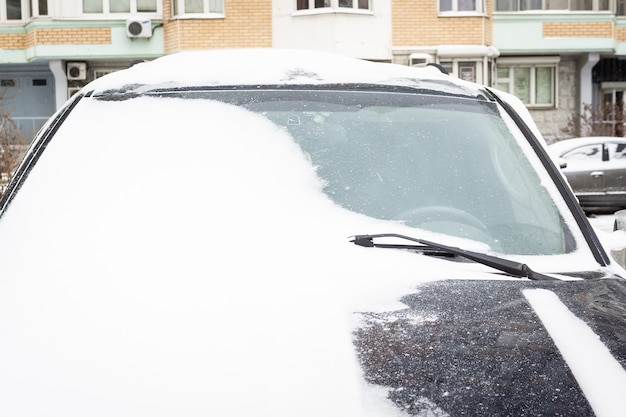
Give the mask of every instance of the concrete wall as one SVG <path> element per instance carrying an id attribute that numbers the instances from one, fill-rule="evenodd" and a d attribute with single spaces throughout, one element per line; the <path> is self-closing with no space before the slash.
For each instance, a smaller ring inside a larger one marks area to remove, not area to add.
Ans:
<path id="1" fill-rule="evenodd" d="M 296 11 L 294 0 L 273 0 L 273 46 L 279 48 L 299 48 L 328 51 L 359 58 L 375 60 L 391 60 L 391 1 L 372 1 L 372 10 L 325 9 Z"/>

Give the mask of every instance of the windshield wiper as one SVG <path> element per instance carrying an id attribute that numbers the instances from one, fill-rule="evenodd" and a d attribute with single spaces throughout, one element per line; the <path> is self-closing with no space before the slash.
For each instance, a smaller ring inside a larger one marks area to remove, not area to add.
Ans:
<path id="1" fill-rule="evenodd" d="M 516 277 L 527 278 L 533 280 L 557 280 L 559 279 L 534 271 L 526 264 L 494 256 L 445 245 L 429 241 L 400 234 L 389 233 L 381 234 L 358 235 L 352 236 L 350 241 L 359 246 L 370 247 L 395 248 L 420 250 L 429 249 L 434 249 L 440 251 L 444 254 L 450 254 L 459 256 L 493 268 Z M 419 245 L 401 245 L 374 243 L 374 239 L 392 237 L 419 243 Z"/>

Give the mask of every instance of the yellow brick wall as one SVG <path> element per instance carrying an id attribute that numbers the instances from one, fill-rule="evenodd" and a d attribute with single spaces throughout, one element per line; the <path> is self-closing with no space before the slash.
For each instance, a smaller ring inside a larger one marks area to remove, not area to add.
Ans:
<path id="1" fill-rule="evenodd" d="M 615 28 L 615 37 L 616 41 L 621 42 L 626 42 L 626 28 L 625 28 L 619 27 L 621 28 Z"/>
<path id="2" fill-rule="evenodd" d="M 63 28 L 35 29 L 29 33 L 29 37 L 33 40 L 29 42 L 29 46 L 36 45 L 51 45 L 74 44 L 78 45 L 83 44 L 111 44 L 111 27 L 102 27 L 100 28 Z"/>
<path id="3" fill-rule="evenodd" d="M 216 48 L 257 47 L 272 47 L 272 0 L 257 0 L 252 2 L 245 0 L 225 0 L 225 18 L 219 19 L 172 19 L 171 4 L 169 0 L 163 0 L 164 37 L 164 48 L 166 54 L 184 50 Z"/>
<path id="4" fill-rule="evenodd" d="M 431 0 L 392 0 L 392 42 L 394 47 L 409 46 L 429 46 L 447 44 L 469 45 L 491 45 L 493 41 L 492 37 L 493 32 L 491 16 L 452 16 L 439 17 L 438 12 L 438 2 Z M 492 9 L 492 0 L 488 0 L 486 5 L 487 11 Z"/>
<path id="5" fill-rule="evenodd" d="M 487 16 L 483 19 L 482 24 L 484 28 L 484 39 L 483 44 L 489 46 L 493 45 L 494 41 L 493 36 L 493 21 L 492 12 L 494 8 L 494 0 L 487 0 L 485 5 L 487 12 L 488 10 Z"/>
<path id="6" fill-rule="evenodd" d="M 27 40 L 27 36 L 23 34 L 0 34 L 0 48 L 3 49 L 15 50 L 20 49 L 25 49 Z"/>
<path id="7" fill-rule="evenodd" d="M 25 34 L 0 34 L 0 49 L 23 49 L 39 45 L 62 45 L 101 44 L 111 44 L 111 28 L 107 27 L 102 28 L 51 28 L 47 29 L 37 28 L 30 31 Z"/>
<path id="8" fill-rule="evenodd" d="M 609 38 L 613 37 L 613 23 L 609 22 L 547 22 L 543 24 L 543 38 L 568 37 L 578 37 L 585 38 L 596 37 Z"/>

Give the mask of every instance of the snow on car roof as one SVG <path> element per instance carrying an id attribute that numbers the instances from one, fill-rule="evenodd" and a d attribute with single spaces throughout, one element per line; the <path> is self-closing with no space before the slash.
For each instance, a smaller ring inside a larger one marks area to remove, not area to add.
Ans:
<path id="1" fill-rule="evenodd" d="M 623 140 L 623 138 L 607 136 L 592 136 L 588 137 L 581 137 L 568 139 L 557 142 L 549 145 L 549 149 L 551 154 L 558 156 L 562 155 L 563 153 L 572 149 L 579 146 L 600 143 L 610 141 L 618 141 Z"/>
<path id="2" fill-rule="evenodd" d="M 420 68 L 401 65 L 375 63 L 326 52 L 259 48 L 261 49 L 227 49 L 183 52 L 165 56 L 150 62 L 137 64 L 126 70 L 113 73 L 94 81 L 87 86 L 86 90 L 103 91 L 133 85 L 147 85 L 168 87 L 189 86 L 266 85 L 292 84 L 296 85 L 351 84 L 365 83 L 369 84 L 402 85 L 418 87 L 426 82 L 436 83 L 436 89 L 443 92 L 476 96 L 482 94 L 477 85 L 448 76 L 433 66 Z"/>

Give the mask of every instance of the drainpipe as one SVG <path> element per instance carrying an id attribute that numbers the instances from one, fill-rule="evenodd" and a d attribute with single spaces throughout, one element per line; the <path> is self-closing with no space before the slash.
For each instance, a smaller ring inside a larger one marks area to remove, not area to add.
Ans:
<path id="1" fill-rule="evenodd" d="M 55 83 L 55 106 L 57 110 L 67 101 L 68 97 L 68 85 L 63 63 L 62 60 L 49 60 L 49 67 L 54 77 Z"/>
<path id="2" fill-rule="evenodd" d="M 582 114 L 584 104 L 592 104 L 593 97 L 592 70 L 594 66 L 599 60 L 600 58 L 598 53 L 588 53 L 586 57 L 586 61 L 582 66 L 580 70 L 580 85 L 579 110 Z"/>

